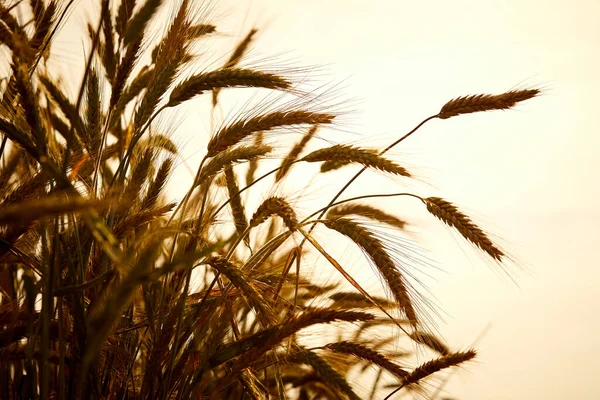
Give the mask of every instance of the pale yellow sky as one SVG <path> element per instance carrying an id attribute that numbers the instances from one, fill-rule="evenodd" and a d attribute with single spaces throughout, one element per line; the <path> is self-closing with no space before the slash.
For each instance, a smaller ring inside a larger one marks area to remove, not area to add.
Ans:
<path id="1" fill-rule="evenodd" d="M 438 195 L 454 201 L 500 239 L 529 274 L 513 271 L 518 287 L 480 259 L 479 255 L 457 236 L 407 201 L 382 203 L 414 222 L 416 237 L 444 272 L 433 273 L 436 280 L 428 283 L 445 315 L 438 329 L 451 346 L 466 347 L 491 323 L 491 329 L 478 345 L 479 359 L 454 376 L 447 389 L 451 395 L 464 400 L 509 399 L 598 399 L 595 379 L 600 372 L 597 361 L 600 355 L 598 314 L 600 310 L 598 261 L 595 252 L 600 245 L 600 213 L 597 206 L 600 190 L 598 182 L 600 137 L 596 115 L 600 85 L 600 3 L 596 1 L 539 1 L 535 0 L 469 1 L 228 0 L 215 2 L 218 27 L 233 36 L 220 38 L 213 52 L 227 51 L 253 26 L 263 28 L 252 55 L 256 60 L 279 54 L 275 61 L 293 60 L 298 65 L 324 65 L 321 80 L 343 81 L 342 99 L 360 99 L 352 103 L 356 111 L 343 127 L 360 135 L 333 133 L 332 141 L 350 140 L 383 146 L 404 133 L 455 96 L 485 92 L 497 93 L 517 87 L 541 87 L 545 94 L 510 111 L 473 115 L 430 123 L 392 153 L 397 160 L 408 159 L 413 171 L 434 186 L 413 186 L 422 195 Z M 210 126 L 198 117 L 207 113 L 197 111 L 204 102 L 177 114 L 180 125 L 175 137 L 186 145 L 184 151 L 192 167 L 200 161 Z M 354 193 L 394 191 L 389 179 L 363 180 Z M 67 61 L 78 54 L 68 49 L 76 38 L 63 38 L 61 56 Z"/>
<path id="2" fill-rule="evenodd" d="M 597 206 L 600 189 L 598 182 L 600 138 L 596 116 L 600 89 L 600 3 L 595 1 L 549 1 L 525 0 L 491 1 L 253 1 L 220 2 L 219 8 L 230 9 L 246 21 L 245 27 L 267 25 L 256 47 L 264 55 L 288 51 L 305 64 L 327 65 L 335 80 L 347 79 L 344 90 L 348 97 L 361 99 L 354 130 L 368 138 L 376 135 L 388 143 L 455 96 L 484 92 L 498 93 L 515 87 L 542 86 L 545 94 L 511 111 L 468 116 L 429 124 L 397 150 L 397 155 L 408 154 L 417 173 L 422 172 L 437 187 L 424 194 L 444 195 L 464 207 L 495 234 L 531 273 L 514 275 L 519 287 L 490 270 L 472 249 L 424 214 L 412 215 L 421 233 L 420 241 L 446 273 L 434 274 L 438 282 L 429 285 L 446 315 L 439 329 L 451 345 L 468 346 L 490 322 L 491 328 L 479 345 L 480 360 L 455 376 L 447 387 L 450 394 L 464 400 L 505 399 L 598 399 L 595 378 L 600 371 L 596 361 L 600 354 L 598 314 L 600 310 L 598 261 L 594 251 L 600 244 L 600 213 Z"/>

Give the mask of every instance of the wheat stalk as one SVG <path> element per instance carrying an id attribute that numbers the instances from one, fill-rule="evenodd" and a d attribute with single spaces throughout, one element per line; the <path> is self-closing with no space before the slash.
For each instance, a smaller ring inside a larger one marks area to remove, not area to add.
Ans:
<path id="1" fill-rule="evenodd" d="M 233 68 L 227 68 L 194 75 L 184 81 L 175 87 L 171 93 L 169 101 L 165 107 L 174 107 L 205 92 L 218 88 L 247 87 L 274 89 L 288 89 L 292 86 L 290 81 L 271 73 L 247 69 Z"/>
<path id="2" fill-rule="evenodd" d="M 207 155 L 211 157 L 224 150 L 238 143 L 243 139 L 257 132 L 262 131 L 266 132 L 277 128 L 288 127 L 298 125 L 328 124 L 333 121 L 334 115 L 326 113 L 321 113 L 302 110 L 291 110 L 289 111 L 277 111 L 260 115 L 245 119 L 242 119 L 220 129 L 217 133 L 209 142 L 207 147 L 208 151 Z"/>

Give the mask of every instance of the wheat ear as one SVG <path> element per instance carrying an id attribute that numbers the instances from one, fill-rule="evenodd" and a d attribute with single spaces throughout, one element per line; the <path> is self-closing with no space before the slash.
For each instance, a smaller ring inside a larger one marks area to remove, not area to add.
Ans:
<path id="1" fill-rule="evenodd" d="M 489 255 L 494 259 L 501 262 L 505 255 L 503 251 L 496 247 L 486 234 L 453 204 L 439 197 L 429 197 L 422 200 L 426 205 L 428 211 L 448 225 L 457 229 L 462 236 L 474 244 Z"/>
<path id="2" fill-rule="evenodd" d="M 276 172 L 275 181 L 277 182 L 281 180 L 287 173 L 290 169 L 294 161 L 296 161 L 299 155 L 303 150 L 316 133 L 318 129 L 318 125 L 315 125 L 309 129 L 309 130 L 298 143 L 296 143 L 282 162 L 280 169 Z"/>
<path id="3" fill-rule="evenodd" d="M 190 77 L 175 87 L 171 93 L 169 101 L 165 107 L 172 107 L 203 93 L 218 88 L 247 87 L 274 89 L 289 89 L 291 86 L 291 82 L 274 74 L 246 69 L 234 68 L 227 68 L 199 74 Z"/>
<path id="4" fill-rule="evenodd" d="M 199 172 L 195 184 L 198 185 L 205 179 L 216 174 L 228 165 L 245 161 L 256 159 L 265 155 L 273 149 L 269 146 L 263 145 L 261 146 L 242 146 L 224 151 L 211 158 Z"/>
<path id="5" fill-rule="evenodd" d="M 360 398 L 354 391 L 344 376 L 334 369 L 330 364 L 317 354 L 315 352 L 308 350 L 301 351 L 294 355 L 294 359 L 298 360 L 312 367 L 316 375 L 320 377 L 323 382 L 334 387 L 343 393 L 348 398 L 352 400 L 360 400 Z"/>
<path id="6" fill-rule="evenodd" d="M 337 218 L 324 221 L 325 226 L 342 234 L 348 237 L 362 249 L 366 252 L 387 284 L 399 306 L 411 324 L 416 325 L 418 321 L 416 312 L 409 295 L 405 279 L 396 266 L 395 262 L 387 252 L 383 243 L 379 240 L 367 229 L 353 221 L 343 218 Z"/>
<path id="7" fill-rule="evenodd" d="M 376 150 L 366 149 L 359 148 L 347 145 L 335 145 L 328 148 L 317 150 L 300 159 L 307 162 L 348 163 L 357 163 L 367 167 L 374 168 L 386 172 L 403 176 L 410 177 L 411 175 L 405 168 L 379 155 Z M 327 172 L 329 169 L 321 167 L 321 172 Z"/>
<path id="8" fill-rule="evenodd" d="M 456 366 L 462 363 L 473 359 L 476 355 L 476 350 L 466 350 L 468 351 L 451 353 L 429 361 L 421 365 L 414 370 L 407 376 L 403 380 L 402 385 L 404 387 L 415 383 L 441 370 Z"/>
<path id="9" fill-rule="evenodd" d="M 450 353 L 449 349 L 440 339 L 433 335 L 429 333 L 416 330 L 409 335 L 411 339 L 418 343 L 423 344 L 441 354 L 442 355 L 446 355 Z"/>
<path id="10" fill-rule="evenodd" d="M 123 40 L 125 44 L 131 44 L 140 38 L 144 33 L 144 31 L 148 23 L 160 7 L 164 0 L 148 0 L 143 4 L 135 15 L 131 16 L 129 21 L 127 21 L 127 27 L 123 34 Z"/>
<path id="11" fill-rule="evenodd" d="M 362 204 L 344 204 L 342 205 L 336 206 L 330 209 L 327 214 L 327 218 L 330 219 L 337 217 L 352 215 L 355 215 L 364 217 L 388 224 L 389 225 L 401 229 L 405 229 L 406 222 L 373 206 Z"/>
<path id="12" fill-rule="evenodd" d="M 288 204 L 286 200 L 280 197 L 270 197 L 262 203 L 252 217 L 250 223 L 250 227 L 255 227 L 268 219 L 271 215 L 277 215 L 282 218 L 283 221 L 290 231 L 295 231 L 298 226 L 298 220 L 295 212 L 292 207 Z"/>
<path id="13" fill-rule="evenodd" d="M 342 342 L 331 343 L 325 346 L 325 348 L 338 353 L 350 354 L 379 366 L 388 371 L 397 377 L 403 379 L 410 374 L 397 364 L 390 360 L 382 354 L 367 347 L 361 344 L 347 341 L 340 341 Z"/>
<path id="14" fill-rule="evenodd" d="M 235 227 L 238 234 L 242 235 L 248 226 L 247 220 L 241 197 L 237 195 L 239 188 L 233 168 L 230 164 L 225 169 L 225 181 L 230 201 L 230 207 L 231 209 Z M 248 246 L 250 244 L 247 236 L 243 239 Z"/>
<path id="15" fill-rule="evenodd" d="M 373 319 L 373 315 L 368 313 L 330 309 L 315 309 L 307 311 L 284 322 L 227 345 L 215 353 L 210 359 L 209 362 L 212 368 L 246 352 L 238 361 L 239 368 L 243 369 L 253 361 L 257 359 L 284 339 L 311 325 L 341 321 L 353 322 L 358 321 L 367 321 Z"/>
<path id="16" fill-rule="evenodd" d="M 253 28 L 248 33 L 242 40 L 235 49 L 225 64 L 223 68 L 232 68 L 238 64 L 241 59 L 248 49 L 253 38 L 258 31 L 257 29 Z M 215 88 L 212 93 L 212 105 L 215 107 L 218 101 L 219 88 Z"/>
<path id="17" fill-rule="evenodd" d="M 443 106 L 437 116 L 439 119 L 446 119 L 455 116 L 470 113 L 494 110 L 502 110 L 511 108 L 518 103 L 532 98 L 536 96 L 541 92 L 537 89 L 527 89 L 525 90 L 517 90 L 509 91 L 499 95 L 494 95 L 484 94 L 464 96 L 459 97 L 450 101 Z"/>
<path id="18" fill-rule="evenodd" d="M 209 142 L 207 147 L 208 151 L 208 156 L 211 157 L 224 150 L 236 144 L 245 138 L 259 131 L 269 131 L 278 128 L 299 125 L 330 124 L 333 121 L 334 115 L 326 113 L 321 113 L 302 110 L 293 110 L 289 111 L 277 111 L 260 115 L 245 119 L 240 120 L 222 128 Z"/>
<path id="19" fill-rule="evenodd" d="M 239 289 L 249 301 L 251 305 L 255 308 L 261 318 L 265 321 L 267 321 L 269 317 L 272 317 L 272 311 L 268 308 L 268 304 L 263 297 L 248 281 L 248 277 L 244 276 L 238 267 L 224 258 L 214 256 L 207 259 L 205 262 L 219 272 L 227 277 L 235 287 Z"/>
<path id="20" fill-rule="evenodd" d="M 331 307 L 348 308 L 369 308 L 376 307 L 363 294 L 356 292 L 337 292 L 330 295 L 329 298 L 334 302 Z M 398 306 L 396 303 L 385 298 L 381 297 L 372 296 L 372 300 L 376 302 L 380 306 L 386 308 L 394 308 Z"/>
<path id="21" fill-rule="evenodd" d="M 245 179 L 246 186 L 251 185 L 254 181 L 256 172 L 258 168 L 258 160 L 250 160 L 248 167 Z M 253 146 L 262 146 L 264 141 L 264 136 L 262 132 L 258 132 L 254 137 Z"/>

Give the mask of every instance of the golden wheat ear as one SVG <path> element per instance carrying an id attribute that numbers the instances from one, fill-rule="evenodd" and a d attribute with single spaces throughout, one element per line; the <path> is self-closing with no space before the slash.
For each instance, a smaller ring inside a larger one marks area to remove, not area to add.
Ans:
<path id="1" fill-rule="evenodd" d="M 343 204 L 330 208 L 327 214 L 327 218 L 330 219 L 352 215 L 368 218 L 376 221 L 384 223 L 402 230 L 406 227 L 406 221 L 401 219 L 375 207 L 365 204 L 360 204 L 352 203 L 350 204 Z"/>
<path id="2" fill-rule="evenodd" d="M 259 207 L 251 219 L 250 223 L 250 227 L 256 227 L 273 215 L 277 215 L 282 218 L 283 221 L 290 231 L 295 231 L 298 226 L 298 220 L 295 212 L 292 207 L 288 204 L 286 200 L 280 197 L 271 197 L 264 201 Z"/>
<path id="3" fill-rule="evenodd" d="M 174 107 L 205 92 L 219 88 L 249 87 L 271 89 L 288 89 L 292 86 L 290 81 L 277 75 L 265 72 L 247 69 L 233 68 L 227 68 L 195 75 L 187 79 L 175 87 L 171 93 L 169 101 L 165 107 Z"/>
<path id="4" fill-rule="evenodd" d="M 450 202 L 438 197 L 431 197 L 422 199 L 430 213 L 441 220 L 449 226 L 454 227 L 466 239 L 478 247 L 494 259 L 501 262 L 506 254 L 496 246 L 489 238 L 485 232 L 472 222 L 470 218 L 460 211 L 455 205 Z"/>
<path id="5" fill-rule="evenodd" d="M 391 361 L 384 355 L 361 344 L 347 341 L 340 341 L 342 342 L 331 343 L 325 346 L 324 348 L 337 353 L 347 354 L 352 355 L 379 366 L 394 375 L 398 378 L 402 379 L 408 376 L 410 374 L 399 365 Z"/>
<path id="6" fill-rule="evenodd" d="M 209 364 L 213 368 L 236 357 L 243 355 L 238 360 L 238 368 L 242 369 L 247 367 L 251 363 L 280 343 L 284 339 L 307 327 L 318 324 L 324 324 L 339 321 L 353 322 L 360 321 L 367 321 L 374 318 L 372 314 L 362 312 L 358 312 L 326 308 L 324 309 L 315 309 L 309 310 L 299 315 L 294 316 L 282 323 L 263 330 L 225 346 L 210 357 Z"/>
<path id="7" fill-rule="evenodd" d="M 466 350 L 468 351 L 460 352 L 450 353 L 433 360 L 431 360 L 421 365 L 412 371 L 409 375 L 404 378 L 402 385 L 407 386 L 416 383 L 425 378 L 441 370 L 456 366 L 471 360 L 476 357 L 477 354 L 475 350 Z"/>
<path id="8" fill-rule="evenodd" d="M 223 151 L 217 154 L 209 160 L 199 172 L 194 185 L 198 185 L 208 178 L 218 173 L 231 164 L 257 159 L 269 153 L 273 149 L 269 146 L 264 145 L 262 146 L 241 146 Z"/>
<path id="9" fill-rule="evenodd" d="M 233 166 L 229 165 L 224 170 L 225 183 L 229 197 L 229 202 L 235 227 L 239 235 L 242 235 L 248 227 L 248 223 L 245 210 L 242 202 L 242 198 L 238 194 L 240 190 L 233 168 Z M 248 236 L 244 236 L 244 241 L 248 247 L 249 245 L 249 240 Z"/>
<path id="10" fill-rule="evenodd" d="M 495 110 L 501 110 L 510 109 L 518 103 L 532 98 L 540 94 L 540 90 L 536 89 L 527 89 L 525 90 L 517 90 L 509 91 L 499 95 L 480 94 L 476 95 L 462 96 L 452 100 L 445 104 L 437 115 L 438 118 L 445 119 L 464 114 Z"/>
<path id="11" fill-rule="evenodd" d="M 125 22 L 126 28 L 123 33 L 123 44 L 128 45 L 135 42 L 138 38 L 144 34 L 144 31 L 149 22 L 156 13 L 164 1 L 165 0 L 147 0 L 139 9 L 135 15 L 131 14 L 132 10 L 128 8 L 126 3 L 130 3 L 131 2 L 122 1 L 121 7 L 125 7 L 124 10 L 129 17 Z M 134 1 L 132 5 L 136 5 Z"/>
<path id="12" fill-rule="evenodd" d="M 258 31 L 257 29 L 253 28 L 248 33 L 236 47 L 227 61 L 224 66 L 224 68 L 232 68 L 236 66 L 240 61 L 249 48 L 250 45 L 254 37 Z M 218 101 L 219 88 L 215 88 L 212 93 L 212 103 L 213 107 L 217 105 Z"/>
<path id="13" fill-rule="evenodd" d="M 373 233 L 364 227 L 353 221 L 345 218 L 336 218 L 322 222 L 325 226 L 346 236 L 350 239 L 367 254 L 392 293 L 400 308 L 413 326 L 417 325 L 419 321 L 416 311 L 408 291 L 408 285 L 393 259 L 387 251 L 383 243 L 375 237 Z"/>
<path id="14" fill-rule="evenodd" d="M 386 396 L 384 400 L 392 399 L 392 396 L 404 388 L 410 391 L 412 385 L 418 384 L 422 380 L 441 370 L 461 365 L 463 363 L 471 360 L 476 357 L 476 353 L 473 349 L 462 352 L 457 352 L 448 354 L 427 362 L 417 367 L 408 375 L 403 378 L 400 385 Z"/>
<path id="15" fill-rule="evenodd" d="M 299 155 L 304 149 L 308 143 L 314 136 L 318 129 L 318 125 L 315 125 L 308 130 L 308 131 L 299 142 L 295 144 L 283 161 L 282 161 L 280 169 L 276 172 L 275 181 L 277 182 L 284 178 L 284 177 L 289 171 L 292 165 L 297 159 Z"/>
<path id="16" fill-rule="evenodd" d="M 325 360 L 316 353 L 309 350 L 305 350 L 297 353 L 294 357 L 295 360 L 300 361 L 312 367 L 316 375 L 322 380 L 341 393 L 335 393 L 339 396 L 353 400 L 360 400 L 360 398 L 354 391 L 344 376 L 337 371 Z"/>
<path id="17" fill-rule="evenodd" d="M 207 146 L 208 151 L 207 156 L 211 157 L 229 148 L 249 136 L 260 131 L 265 132 L 280 128 L 302 125 L 330 124 L 336 116 L 326 113 L 313 112 L 304 110 L 289 110 L 287 111 L 276 111 L 255 116 L 248 118 L 243 118 L 219 130 L 209 142 Z"/>
<path id="18" fill-rule="evenodd" d="M 325 172 L 329 171 L 331 166 L 337 166 L 337 167 L 351 163 L 357 163 L 367 167 L 402 176 L 410 177 L 411 175 L 405 168 L 379 155 L 377 150 L 364 149 L 346 145 L 335 145 L 328 148 L 320 149 L 313 152 L 302 158 L 301 161 L 312 162 L 324 162 L 321 168 L 321 172 Z"/>
<path id="19" fill-rule="evenodd" d="M 330 295 L 329 297 L 333 302 L 331 306 L 335 308 L 351 309 L 352 308 L 365 309 L 376 307 L 373 303 L 362 294 L 357 292 L 337 292 Z M 384 308 L 397 308 L 398 304 L 395 302 L 382 297 L 372 296 L 372 300 L 380 306 Z"/>
<path id="20" fill-rule="evenodd" d="M 246 186 L 250 185 L 254 182 L 256 173 L 258 169 L 258 160 L 256 159 L 250 161 L 248 167 L 245 178 L 245 182 Z M 262 146 L 264 143 L 264 133 L 260 131 L 254 135 L 253 146 Z"/>
<path id="21" fill-rule="evenodd" d="M 423 344 L 442 355 L 446 355 L 450 353 L 450 350 L 442 340 L 435 336 L 429 333 L 417 330 L 416 330 L 409 335 L 411 339 L 418 343 Z"/>
<path id="22" fill-rule="evenodd" d="M 249 282 L 249 278 L 243 275 L 240 269 L 231 262 L 221 257 L 214 256 L 209 258 L 204 262 L 219 272 L 227 277 L 234 286 L 242 292 L 252 306 L 257 312 L 263 321 L 268 321 L 273 318 L 273 313 L 265 299 Z"/>

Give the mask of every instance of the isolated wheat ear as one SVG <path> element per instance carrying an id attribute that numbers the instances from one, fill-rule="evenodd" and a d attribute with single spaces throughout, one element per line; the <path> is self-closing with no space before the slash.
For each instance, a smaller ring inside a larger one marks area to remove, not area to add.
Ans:
<path id="1" fill-rule="evenodd" d="M 497 110 L 503 110 L 512 108 L 518 103 L 532 98 L 540 94 L 540 90 L 536 89 L 527 89 L 523 90 L 517 90 L 509 91 L 499 95 L 480 94 L 476 95 L 462 96 L 452 100 L 445 104 L 437 115 L 438 118 L 445 119 L 464 114 L 486 111 Z"/>
<path id="2" fill-rule="evenodd" d="M 427 362 L 414 369 L 410 374 L 406 376 L 402 382 L 402 386 L 407 386 L 415 383 L 429 376 L 438 371 L 455 366 L 457 366 L 467 361 L 471 360 L 476 357 L 476 352 L 473 350 L 468 350 L 464 352 L 449 353 L 438 358 Z"/>
<path id="3" fill-rule="evenodd" d="M 422 199 L 430 213 L 438 218 L 448 225 L 457 229 L 462 236 L 474 244 L 489 255 L 494 259 L 501 262 L 506 254 L 496 246 L 489 238 L 485 232 L 472 222 L 470 218 L 461 212 L 455 205 L 450 202 L 438 197 L 430 197 Z"/>

